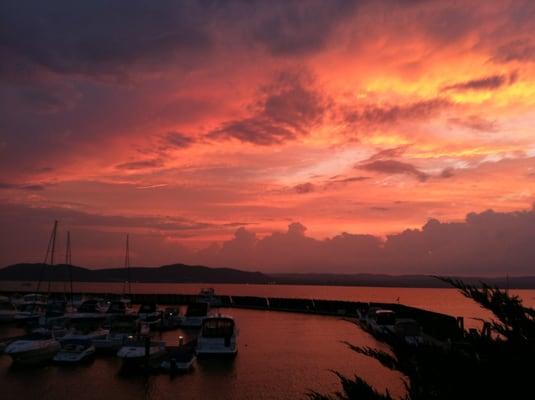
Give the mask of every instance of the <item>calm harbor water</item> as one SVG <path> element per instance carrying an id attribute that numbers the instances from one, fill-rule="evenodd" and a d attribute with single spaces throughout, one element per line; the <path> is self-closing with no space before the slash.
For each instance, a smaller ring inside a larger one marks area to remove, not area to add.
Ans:
<path id="1" fill-rule="evenodd" d="M 388 389 L 398 395 L 404 391 L 401 377 L 383 368 L 375 361 L 352 352 L 341 342 L 345 341 L 385 349 L 382 345 L 351 323 L 334 317 L 238 309 L 221 309 L 221 313 L 233 314 L 239 327 L 239 353 L 233 361 L 219 361 L 209 360 L 198 362 L 192 372 L 172 378 L 167 375 L 125 377 L 119 374 L 120 362 L 116 357 L 98 357 L 90 364 L 73 367 L 49 365 L 35 369 L 14 369 L 8 356 L 0 356 L 0 385 L 3 399 L 88 399 L 112 398 L 116 400 L 137 399 L 285 399 L 305 398 L 306 391 L 332 392 L 339 389 L 338 379 L 329 371 L 334 370 L 350 375 L 357 373 L 374 384 L 380 390 Z M 451 289 L 424 289 L 267 285 L 210 285 L 220 294 L 395 302 L 398 298 L 401 303 L 470 318 L 487 317 L 480 308 Z M 160 292 L 165 293 L 197 293 L 205 285 L 189 284 L 143 284 L 135 283 L 132 289 L 138 293 Z M 104 283 L 75 283 L 75 290 L 91 292 L 120 292 L 123 285 Z M 164 333 L 161 338 L 170 344 L 177 343 L 180 334 L 190 338 L 193 332 L 177 330 Z M 518 290 L 512 292 L 522 297 L 527 305 L 535 305 L 535 290 Z M 0 325 L 0 336 L 4 337 L 19 334 L 21 329 L 11 325 Z M 32 289 L 17 282 L 0 282 L 0 290 Z"/>

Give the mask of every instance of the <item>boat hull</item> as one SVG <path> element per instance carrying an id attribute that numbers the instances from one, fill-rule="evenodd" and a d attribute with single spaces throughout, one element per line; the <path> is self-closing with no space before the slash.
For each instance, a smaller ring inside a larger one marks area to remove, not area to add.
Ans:
<path id="1" fill-rule="evenodd" d="M 14 363 L 24 365 L 30 365 L 39 364 L 52 359 L 56 355 L 60 348 L 60 344 L 56 341 L 55 343 L 51 343 L 44 347 L 27 350 L 15 351 L 10 351 L 9 346 L 6 348 L 5 353 L 9 355 L 12 359 Z"/>

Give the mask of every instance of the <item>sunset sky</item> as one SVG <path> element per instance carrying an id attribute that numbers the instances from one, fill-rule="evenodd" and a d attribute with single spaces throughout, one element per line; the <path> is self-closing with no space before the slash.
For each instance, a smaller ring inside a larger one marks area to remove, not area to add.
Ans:
<path id="1" fill-rule="evenodd" d="M 125 233 L 130 233 L 133 265 L 152 265 L 179 262 L 267 271 L 501 274 L 530 274 L 535 268 L 535 1 L 195 1 L 2 1 L 0 5 L 0 264 L 42 261 L 54 219 L 60 220 L 60 255 L 66 230 L 72 231 L 73 263 L 90 267 L 121 266 Z"/>

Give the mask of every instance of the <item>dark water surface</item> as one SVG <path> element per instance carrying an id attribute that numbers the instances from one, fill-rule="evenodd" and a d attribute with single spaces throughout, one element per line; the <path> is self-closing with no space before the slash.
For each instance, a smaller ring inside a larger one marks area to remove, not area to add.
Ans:
<path id="1" fill-rule="evenodd" d="M 221 308 L 221 312 L 233 315 L 239 328 L 239 353 L 233 361 L 199 360 L 192 372 L 172 378 L 167 375 L 125 377 L 119 374 L 120 360 L 114 357 L 97 357 L 91 364 L 73 367 L 46 366 L 35 369 L 12 368 L 10 357 L 0 355 L 0 398 L 5 400 L 18 399 L 56 399 L 60 400 L 109 399 L 289 399 L 304 398 L 308 390 L 331 392 L 340 389 L 337 378 L 329 370 L 335 370 L 350 375 L 356 373 L 368 380 L 381 390 L 388 388 L 394 394 L 400 395 L 403 391 L 401 377 L 383 368 L 375 361 L 352 352 L 341 342 L 346 341 L 360 345 L 366 345 L 384 349 L 382 345 L 351 323 L 334 317 L 277 312 Z M 429 289 L 264 285 L 212 285 L 218 294 L 395 302 L 398 298 L 401 303 L 468 318 L 489 317 L 480 308 L 451 289 Z M 139 293 L 161 292 L 166 293 L 196 293 L 205 285 L 189 284 L 143 284 L 135 283 L 132 290 Z M 75 291 L 120 292 L 123 285 L 104 283 L 75 283 Z M 164 333 L 161 338 L 171 344 L 177 343 L 179 335 L 192 336 L 192 332 L 178 330 Z M 516 290 L 510 292 L 520 295 L 527 305 L 535 305 L 535 290 Z M 0 336 L 4 337 L 18 334 L 21 330 L 11 325 L 0 325 Z M 21 289 L 20 283 L 1 282 L 0 291 Z"/>

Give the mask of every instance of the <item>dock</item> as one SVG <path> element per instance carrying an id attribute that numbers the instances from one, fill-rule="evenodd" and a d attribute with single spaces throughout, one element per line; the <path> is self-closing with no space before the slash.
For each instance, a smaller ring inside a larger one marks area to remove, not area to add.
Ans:
<path id="1" fill-rule="evenodd" d="M 441 341 L 456 340 L 463 336 L 464 322 L 462 318 L 396 303 L 388 303 L 313 299 L 222 295 L 216 295 L 220 308 L 236 308 L 269 311 L 300 313 L 331 316 L 350 319 L 357 318 L 372 307 L 393 310 L 398 318 L 408 318 L 416 320 L 421 326 L 424 333 Z M 152 303 L 166 305 L 189 305 L 198 301 L 198 295 L 192 294 L 178 294 L 152 293 L 150 294 L 132 294 L 132 300 L 133 304 Z M 78 296 L 110 298 L 118 295 L 111 293 L 73 293 Z M 14 292 L 4 292 L 3 295 L 11 296 Z"/>

